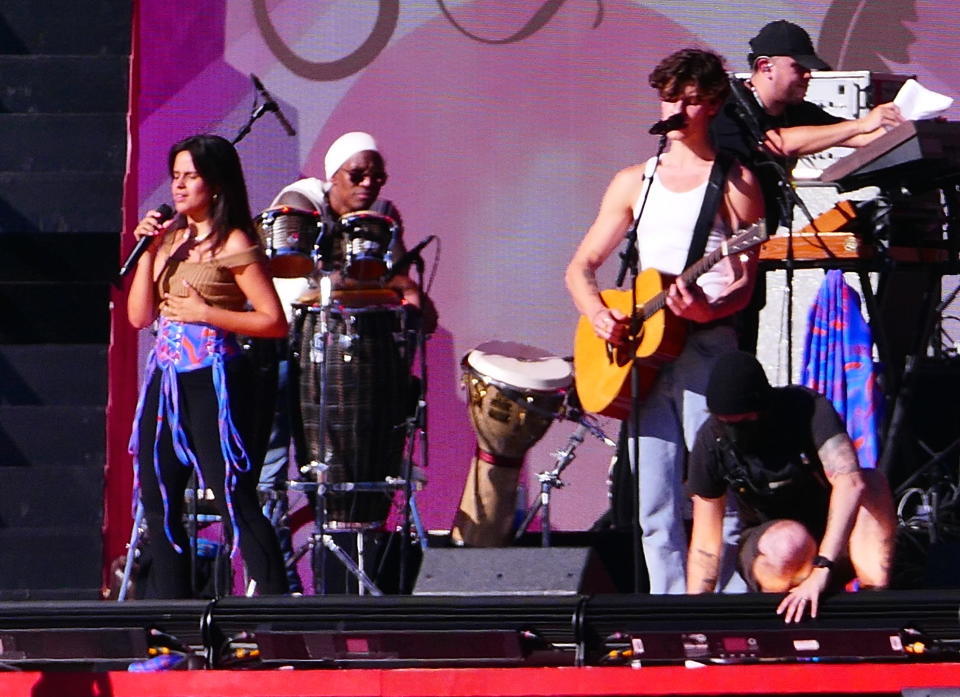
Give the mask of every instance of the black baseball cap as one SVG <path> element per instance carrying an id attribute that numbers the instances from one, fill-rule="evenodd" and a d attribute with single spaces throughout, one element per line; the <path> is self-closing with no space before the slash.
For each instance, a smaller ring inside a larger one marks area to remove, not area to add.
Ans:
<path id="1" fill-rule="evenodd" d="M 830 66 L 815 53 L 812 41 L 807 31 L 795 24 L 785 20 L 776 20 L 765 25 L 749 43 L 752 51 L 748 58 L 752 67 L 756 58 L 760 56 L 790 56 L 799 64 L 811 70 L 830 70 Z"/>
<path id="2" fill-rule="evenodd" d="M 740 351 L 735 351 L 723 355 L 717 359 L 709 378 L 706 393 L 707 408 L 711 413 L 719 415 L 736 415 L 763 411 L 767 405 L 772 389 L 767 379 L 764 369 L 754 355 Z"/>

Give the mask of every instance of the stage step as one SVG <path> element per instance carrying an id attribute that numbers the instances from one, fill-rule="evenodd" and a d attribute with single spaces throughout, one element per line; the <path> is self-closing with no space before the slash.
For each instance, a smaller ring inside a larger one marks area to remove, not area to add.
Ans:
<path id="1" fill-rule="evenodd" d="M 107 386 L 107 346 L 98 344 L 33 344 L 29 345 L 0 345 L 0 405 L 74 405 L 101 406 L 105 403 Z"/>
<path id="2" fill-rule="evenodd" d="M 102 464 L 82 466 L 78 465 L 68 466 L 0 467 L 0 527 L 9 529 L 20 528 L 59 528 L 90 532 L 98 531 L 102 520 L 102 509 L 89 503 L 98 499 L 102 491 L 104 474 Z"/>
<path id="3" fill-rule="evenodd" d="M 11 54 L 80 55 L 128 55 L 130 48 L 130 26 L 133 3 L 128 0 L 55 0 L 39 3 L 34 0 L 4 0 L 0 9 L 0 53 Z"/>
<path id="4" fill-rule="evenodd" d="M 0 233 L 17 232 L 56 232 L 89 233 L 118 232 L 121 227 L 121 211 L 123 171 L 118 170 L 110 172 L 96 171 L 70 172 L 0 172 Z M 122 135 L 122 130 L 114 134 L 115 139 Z"/>
<path id="5" fill-rule="evenodd" d="M 26 344 L 83 343 L 106 344 L 109 338 L 109 286 L 105 284 L 36 283 L 32 284 L 20 284 L 0 283 L 0 312 L 5 319 L 0 328 L 0 344 Z"/>
<path id="6" fill-rule="evenodd" d="M 115 136 L 125 128 L 126 115 L 122 112 L 107 114 L 38 114 L 34 113 L 0 114 L 0 130 L 5 134 L 0 143 L 0 171 L 21 173 L 34 172 L 80 172 L 91 169 L 95 180 L 98 172 L 122 172 L 125 165 L 126 144 Z M 41 199 L 47 198 L 44 191 L 38 190 Z"/>
<path id="7" fill-rule="evenodd" d="M 0 471 L 7 467 L 22 467 L 36 464 L 46 466 L 93 465 L 103 465 L 105 452 L 104 408 L 100 406 L 20 406 L 0 405 Z"/>
<path id="8" fill-rule="evenodd" d="M 3 234 L 0 238 L 0 246 L 4 252 L 0 256 L 0 283 L 95 283 L 104 284 L 115 276 L 119 267 L 119 236 L 117 232 L 76 234 L 62 233 Z"/>
<path id="9" fill-rule="evenodd" d="M 10 114 L 25 113 L 58 114 L 70 113 L 99 114 L 124 113 L 127 108 L 126 80 L 128 69 L 128 57 L 123 55 L 81 56 L 22 56 L 0 55 L 0 83 L 6 87 L 0 95 L 0 112 Z"/>
<path id="10" fill-rule="evenodd" d="M 31 599 L 69 596 L 79 599 L 97 597 L 100 584 L 102 545 L 99 527 L 89 526 L 83 530 L 72 528 L 32 528 L 0 529 L 0 597 Z"/>

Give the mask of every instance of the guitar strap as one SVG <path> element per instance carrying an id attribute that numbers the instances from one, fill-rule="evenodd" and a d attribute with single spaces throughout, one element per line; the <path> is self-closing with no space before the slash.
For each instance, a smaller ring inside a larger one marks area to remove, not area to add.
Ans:
<path id="1" fill-rule="evenodd" d="M 688 268 L 704 256 L 707 241 L 723 195 L 726 178 L 734 159 L 732 155 L 722 150 L 717 152 L 707 185 L 699 216 L 695 225 L 684 270 Z"/>

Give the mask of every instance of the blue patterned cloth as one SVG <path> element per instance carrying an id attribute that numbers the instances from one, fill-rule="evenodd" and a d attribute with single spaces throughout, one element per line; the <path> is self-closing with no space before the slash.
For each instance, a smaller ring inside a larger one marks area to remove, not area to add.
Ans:
<path id="1" fill-rule="evenodd" d="M 830 269 L 809 312 L 801 378 L 802 384 L 823 394 L 830 400 L 843 419 L 858 454 L 861 468 L 875 468 L 878 456 L 878 431 L 880 401 L 878 397 L 875 368 L 872 357 L 872 334 L 869 326 L 862 316 L 860 295 L 846 283 L 842 271 Z"/>
<path id="2" fill-rule="evenodd" d="M 225 480 L 226 502 L 233 532 L 233 554 L 238 550 L 239 531 L 235 519 L 231 494 L 235 486 L 236 472 L 250 471 L 251 463 L 243 445 L 242 439 L 231 418 L 224 367 L 225 361 L 240 354 L 241 350 L 233 334 L 208 325 L 184 323 L 169 320 L 161 316 L 154 348 L 149 356 L 128 449 L 134 460 L 134 497 L 139 496 L 139 425 L 142 418 L 147 388 L 155 371 L 160 371 L 160 391 L 153 445 L 153 462 L 164 505 L 164 524 L 166 536 L 179 554 L 183 550 L 174 542 L 169 519 L 169 500 L 166 486 L 160 474 L 158 450 L 161 430 L 165 424 L 169 427 L 176 456 L 183 465 L 194 468 L 200 490 L 207 489 L 201 470 L 180 419 L 180 406 L 176 374 L 208 367 L 212 369 L 213 383 L 218 402 L 221 451 L 226 465 Z"/>

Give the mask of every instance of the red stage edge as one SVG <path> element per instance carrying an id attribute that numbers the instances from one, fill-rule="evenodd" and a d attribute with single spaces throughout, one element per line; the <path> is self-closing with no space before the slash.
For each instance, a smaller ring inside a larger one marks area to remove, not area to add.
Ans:
<path id="1" fill-rule="evenodd" d="M 204 671 L 140 674 L 121 672 L 87 673 L 20 673 L 0 674 L 0 693 L 6 697 L 254 697 L 524 697 L 571 697 L 641 695 L 900 695 L 904 688 L 947 688 L 960 686 L 960 664 L 925 663 L 921 664 L 766 665 L 718 666 L 695 668 L 670 667 L 622 668 L 531 668 L 347 670 Z"/>
<path id="2" fill-rule="evenodd" d="M 110 571 L 113 560 L 125 554 L 133 520 L 132 509 L 133 467 L 128 445 L 138 394 L 138 333 L 127 320 L 126 290 L 128 282 L 122 280 L 111 290 L 110 341 L 108 352 L 108 396 L 106 412 L 106 458 L 104 475 L 102 539 L 103 545 L 102 557 L 101 590 L 105 596 L 111 585 Z M 133 236 L 127 232 L 134 228 L 138 219 L 138 175 L 136 165 L 139 156 L 138 99 L 140 84 L 139 46 L 140 40 L 139 3 L 134 2 L 133 8 L 129 78 L 127 126 L 127 154 L 123 190 L 119 259 L 126 259 L 134 245 Z"/>

